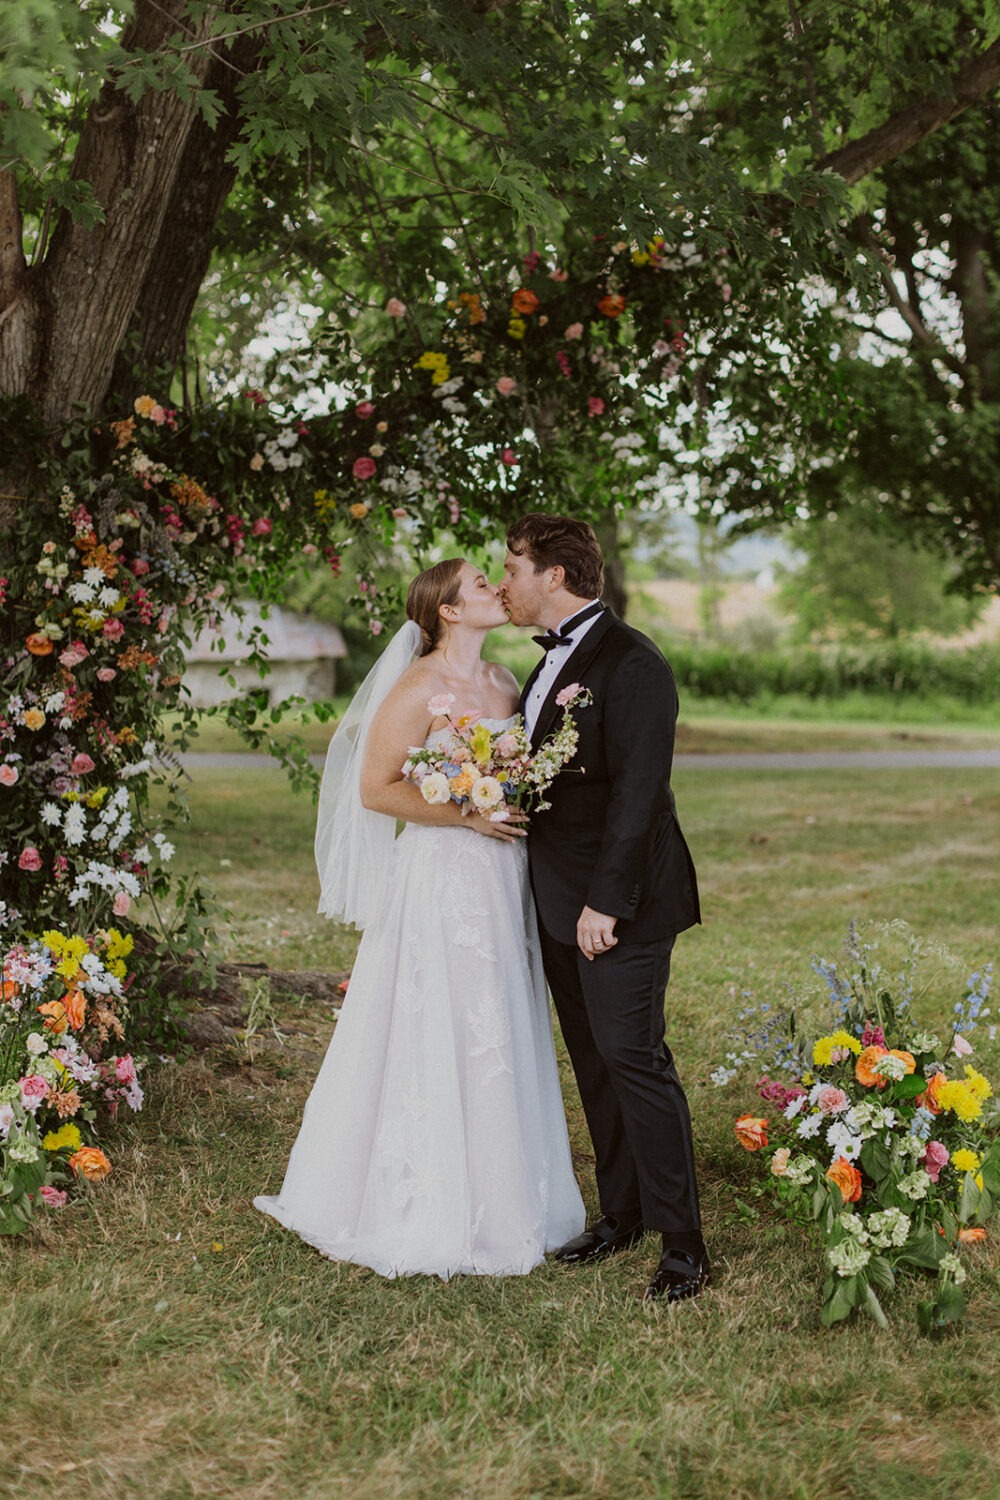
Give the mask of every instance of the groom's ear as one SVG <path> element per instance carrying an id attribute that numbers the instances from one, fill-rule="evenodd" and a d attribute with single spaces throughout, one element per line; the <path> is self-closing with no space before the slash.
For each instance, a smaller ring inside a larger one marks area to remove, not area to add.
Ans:
<path id="1" fill-rule="evenodd" d="M 564 587 L 565 581 L 565 570 L 562 564 L 554 564 L 549 567 L 550 579 L 550 587 L 552 591 L 556 591 Z"/>

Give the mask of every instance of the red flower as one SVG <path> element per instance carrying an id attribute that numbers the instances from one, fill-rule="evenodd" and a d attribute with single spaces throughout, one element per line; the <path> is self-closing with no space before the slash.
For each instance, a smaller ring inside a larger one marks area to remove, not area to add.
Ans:
<path id="1" fill-rule="evenodd" d="M 521 288 L 514 292 L 512 299 L 512 306 L 515 312 L 522 315 L 530 315 L 537 311 L 539 304 L 539 299 L 533 292 L 525 288 Z"/>
<path id="2" fill-rule="evenodd" d="M 377 471 L 377 466 L 374 460 L 367 456 L 361 456 L 354 461 L 352 468 L 352 473 L 355 479 L 366 480 L 374 476 Z"/>
<path id="3" fill-rule="evenodd" d="M 611 318 L 617 318 L 625 311 L 627 304 L 625 297 L 620 294 L 608 293 L 597 302 L 598 310 L 605 316 Z"/>

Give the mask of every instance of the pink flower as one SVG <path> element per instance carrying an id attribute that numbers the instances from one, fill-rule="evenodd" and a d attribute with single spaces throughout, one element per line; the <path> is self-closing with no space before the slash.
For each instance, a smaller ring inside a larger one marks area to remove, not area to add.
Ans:
<path id="1" fill-rule="evenodd" d="M 386 314 L 394 318 L 400 318 L 405 316 L 407 310 L 406 304 L 396 297 L 392 297 L 388 299 L 385 308 Z"/>
<path id="2" fill-rule="evenodd" d="M 836 1086 L 827 1084 L 822 1086 L 817 1092 L 816 1099 L 818 1106 L 823 1114 L 834 1114 L 842 1112 L 850 1104 L 847 1094 Z"/>
<path id="3" fill-rule="evenodd" d="M 33 846 L 26 846 L 19 856 L 18 865 L 20 869 L 31 872 L 39 871 L 42 867 L 42 860 L 38 850 Z"/>
<path id="4" fill-rule="evenodd" d="M 448 715 L 455 701 L 455 694 L 445 693 L 432 697 L 427 704 L 427 709 L 433 716 L 444 716 Z"/>
<path id="5" fill-rule="evenodd" d="M 931 1181 L 936 1184 L 942 1169 L 948 1163 L 950 1156 L 946 1147 L 941 1143 L 935 1140 L 930 1140 L 927 1144 L 922 1164 Z"/>
<path id="6" fill-rule="evenodd" d="M 502 376 L 495 382 L 495 388 L 500 395 L 505 397 L 511 395 L 515 391 L 517 384 L 516 380 L 512 377 L 508 376 Z"/>
<path id="7" fill-rule="evenodd" d="M 373 404 L 365 400 L 357 404 L 355 408 L 356 415 L 363 420 L 370 418 L 374 413 L 375 408 Z"/>
<path id="8" fill-rule="evenodd" d="M 149 419 L 158 425 L 162 425 L 166 422 L 168 413 L 162 405 L 156 404 L 149 413 Z"/>
<path id="9" fill-rule="evenodd" d="M 132 1058 L 129 1054 L 115 1059 L 115 1074 L 118 1081 L 123 1084 L 129 1084 L 135 1081 L 136 1077 L 135 1066 Z"/>
<path id="10" fill-rule="evenodd" d="M 39 1194 L 42 1200 L 47 1207 L 56 1209 L 64 1207 L 68 1200 L 68 1193 L 47 1184 L 40 1187 Z"/>
<path id="11" fill-rule="evenodd" d="M 88 657 L 89 653 L 88 648 L 80 641 L 73 641 L 60 653 L 59 658 L 60 664 L 69 669 L 78 665 Z"/>
<path id="12" fill-rule="evenodd" d="M 506 447 L 501 451 L 500 460 L 505 466 L 517 466 L 518 460 L 513 449 Z"/>
<path id="13" fill-rule="evenodd" d="M 591 416 L 601 416 L 605 411 L 605 403 L 602 398 L 595 396 L 588 397 L 588 414 Z"/>
<path id="14" fill-rule="evenodd" d="M 569 273 L 565 270 L 555 268 L 549 274 L 549 279 L 558 283 L 562 283 L 568 280 Z"/>
<path id="15" fill-rule="evenodd" d="M 20 1080 L 21 1102 L 24 1109 L 33 1113 L 47 1096 L 49 1091 L 48 1081 L 40 1075 L 28 1075 Z"/>
<path id="16" fill-rule="evenodd" d="M 581 690 L 581 684 L 578 682 L 574 682 L 563 688 L 556 696 L 556 702 L 558 706 L 563 707 L 567 705 Z"/>
<path id="17" fill-rule="evenodd" d="M 120 890 L 116 894 L 113 901 L 113 914 L 120 917 L 126 916 L 130 910 L 131 898 L 127 892 Z"/>
<path id="18" fill-rule="evenodd" d="M 352 468 L 352 473 L 355 479 L 366 480 L 372 477 L 377 471 L 377 466 L 373 459 L 367 456 L 361 456 L 354 461 Z"/>
<path id="19" fill-rule="evenodd" d="M 870 1021 L 866 1023 L 861 1039 L 862 1047 L 876 1046 L 884 1048 L 886 1044 L 883 1029 L 877 1025 L 873 1026 Z"/>
<path id="20" fill-rule="evenodd" d="M 259 517 L 253 524 L 251 529 L 254 536 L 263 536 L 271 534 L 273 527 L 271 521 L 266 517 Z"/>
<path id="21" fill-rule="evenodd" d="M 131 570 L 134 576 L 138 577 L 147 575 L 150 571 L 150 564 L 145 558 L 135 558 L 130 565 Z"/>
<path id="22" fill-rule="evenodd" d="M 16 766 L 8 763 L 0 764 L 0 785 L 11 787 L 15 785 L 19 779 L 19 772 Z"/>
<path id="23" fill-rule="evenodd" d="M 95 769 L 95 763 L 91 757 L 86 752 L 79 752 L 74 757 L 71 763 L 70 770 L 74 776 L 86 775 Z"/>
<path id="24" fill-rule="evenodd" d="M 96 675 L 99 680 L 103 682 L 109 682 L 115 679 L 117 675 L 116 669 L 106 667 L 98 668 Z"/>
<path id="25" fill-rule="evenodd" d="M 300 549 L 303 555 L 313 555 L 317 553 L 318 549 L 315 543 L 306 543 Z"/>
<path id="26" fill-rule="evenodd" d="M 105 620 L 102 630 L 104 637 L 109 640 L 118 640 L 124 635 L 124 626 L 121 620 L 115 616 Z"/>
<path id="27" fill-rule="evenodd" d="M 956 1034 L 953 1040 L 952 1051 L 959 1056 L 966 1056 L 971 1054 L 974 1050 L 970 1043 L 961 1035 Z"/>
<path id="28" fill-rule="evenodd" d="M 504 733 L 498 737 L 494 747 L 496 752 L 501 758 L 508 759 L 516 754 L 518 750 L 518 742 L 517 737 L 509 733 Z"/>
<path id="29" fill-rule="evenodd" d="M 394 507 L 391 512 L 394 518 L 404 518 L 409 514 L 405 507 Z"/>
<path id="30" fill-rule="evenodd" d="M 379 619 L 375 618 L 370 623 L 370 631 L 372 635 L 376 637 L 382 633 L 383 627 L 383 622 Z"/>
<path id="31" fill-rule="evenodd" d="M 584 330 L 584 325 L 580 322 L 574 322 L 565 329 L 564 336 L 567 340 L 578 340 L 582 338 Z"/>

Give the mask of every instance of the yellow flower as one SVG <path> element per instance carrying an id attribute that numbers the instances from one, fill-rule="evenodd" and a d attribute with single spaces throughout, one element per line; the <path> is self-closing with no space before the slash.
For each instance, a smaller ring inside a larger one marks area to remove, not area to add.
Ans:
<path id="1" fill-rule="evenodd" d="M 967 1082 L 954 1080 L 945 1082 L 937 1092 L 937 1102 L 942 1111 L 953 1111 L 961 1121 L 968 1123 L 980 1117 L 982 1110 L 982 1103 Z"/>
<path id="2" fill-rule="evenodd" d="M 484 764 L 489 760 L 491 748 L 491 740 L 490 731 L 481 723 L 474 732 L 469 741 L 473 756 L 478 764 Z"/>
<path id="3" fill-rule="evenodd" d="M 141 395 L 134 402 L 134 410 L 136 414 L 143 418 L 148 418 L 157 405 L 156 401 L 150 395 Z"/>
<path id="4" fill-rule="evenodd" d="M 109 791 L 109 787 L 103 786 L 97 788 L 86 797 L 86 805 L 91 809 L 96 809 L 100 807 L 107 796 Z"/>
<path id="5" fill-rule="evenodd" d="M 369 506 L 363 502 L 356 502 L 349 507 L 349 514 L 352 519 L 359 520 L 364 519 L 369 512 Z"/>
<path id="6" fill-rule="evenodd" d="M 46 721 L 46 717 L 43 711 L 36 708 L 29 708 L 22 713 L 21 720 L 22 724 L 29 730 L 36 731 L 43 727 Z"/>
<path id="7" fill-rule="evenodd" d="M 509 336 L 519 340 L 524 338 L 527 328 L 526 320 L 516 315 L 510 318 L 507 330 Z"/>
<path id="8" fill-rule="evenodd" d="M 472 766 L 466 764 L 455 777 L 451 778 L 449 783 L 451 794 L 458 797 L 467 796 L 479 778 L 478 774 Z"/>
<path id="9" fill-rule="evenodd" d="M 435 369 L 432 375 L 432 385 L 440 385 L 446 382 L 450 377 L 450 367 L 446 361 Z"/>
<path id="10" fill-rule="evenodd" d="M 990 1083 L 984 1076 L 969 1065 L 966 1065 L 965 1070 L 967 1085 L 977 1099 L 982 1103 L 992 1095 L 992 1089 Z"/>
<path id="11" fill-rule="evenodd" d="M 961 1148 L 952 1153 L 951 1164 L 957 1171 L 969 1173 L 977 1171 L 981 1164 L 981 1159 L 978 1153 L 966 1148 Z"/>
<path id="12" fill-rule="evenodd" d="M 53 1152 L 65 1149 L 76 1150 L 82 1145 L 82 1138 L 79 1128 L 71 1122 L 63 1125 L 56 1131 L 47 1133 L 42 1140 L 43 1147 L 48 1151 Z"/>
<path id="13" fill-rule="evenodd" d="M 847 1049 L 856 1056 L 862 1051 L 861 1042 L 841 1028 L 832 1034 L 818 1039 L 813 1048 L 813 1063 L 818 1066 L 826 1066 L 830 1064 L 833 1051 L 838 1048 Z"/>

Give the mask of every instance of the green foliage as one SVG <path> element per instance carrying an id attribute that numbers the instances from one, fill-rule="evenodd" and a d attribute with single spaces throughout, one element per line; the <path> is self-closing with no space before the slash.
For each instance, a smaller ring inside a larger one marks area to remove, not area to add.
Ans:
<path id="1" fill-rule="evenodd" d="M 706 647 L 673 641 L 665 646 L 678 681 L 687 695 L 747 703 L 768 695 L 796 694 L 815 699 L 835 700 L 851 693 L 914 699 L 948 697 L 973 705 L 994 702 L 1000 697 L 1000 647 L 988 644 L 957 650 L 907 643 L 891 643 L 863 646 L 798 647 L 779 650 L 742 650 L 736 647 Z"/>
<path id="2" fill-rule="evenodd" d="M 964 598 L 948 590 L 955 579 L 956 566 L 931 548 L 926 539 L 914 541 L 880 517 L 874 518 L 858 507 L 814 521 L 793 533 L 796 546 L 805 553 L 806 563 L 785 575 L 779 595 L 785 612 L 796 615 L 800 639 L 828 635 L 846 640 L 882 637 L 891 640 L 924 632 L 952 635 L 970 627 L 981 613 L 986 600 Z"/>

